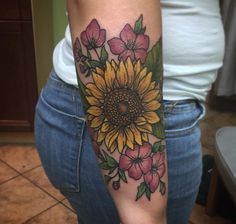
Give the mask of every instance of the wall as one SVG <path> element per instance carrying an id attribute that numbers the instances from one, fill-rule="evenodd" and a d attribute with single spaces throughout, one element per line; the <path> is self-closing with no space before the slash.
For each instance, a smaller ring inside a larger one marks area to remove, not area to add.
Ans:
<path id="1" fill-rule="evenodd" d="M 66 1 L 64 0 L 53 0 L 53 27 L 54 41 L 54 45 L 56 45 L 64 36 L 66 26 L 68 22 L 67 23 L 66 8 Z"/>
<path id="2" fill-rule="evenodd" d="M 40 91 L 42 87 L 45 83 L 47 79 L 49 73 L 52 67 L 52 55 L 54 42 L 53 41 L 53 18 L 52 13 L 53 7 L 52 0 L 31 0 L 32 6 L 32 12 L 33 22 L 35 45 L 36 67 L 37 74 L 38 90 Z"/>

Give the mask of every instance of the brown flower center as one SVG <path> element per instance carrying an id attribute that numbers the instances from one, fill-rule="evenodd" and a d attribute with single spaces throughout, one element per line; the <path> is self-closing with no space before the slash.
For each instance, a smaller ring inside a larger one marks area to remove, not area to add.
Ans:
<path id="1" fill-rule="evenodd" d="M 129 89 L 121 88 L 120 89 L 116 89 L 112 91 L 105 97 L 104 102 L 103 112 L 105 116 L 112 125 L 120 127 L 125 127 L 129 125 L 135 121 L 142 113 L 143 108 L 142 106 L 142 102 L 139 96 L 136 92 Z"/>

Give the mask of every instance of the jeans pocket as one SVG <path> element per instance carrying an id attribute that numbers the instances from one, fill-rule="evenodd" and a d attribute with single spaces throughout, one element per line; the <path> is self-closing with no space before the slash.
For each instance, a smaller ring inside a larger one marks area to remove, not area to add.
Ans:
<path id="1" fill-rule="evenodd" d="M 73 114 L 73 106 L 71 106 L 71 110 L 63 111 L 63 106 L 60 108 L 59 106 L 56 108 L 49 104 L 48 96 L 55 101 L 62 99 L 57 99 L 57 95 L 49 95 L 42 91 L 36 108 L 35 121 L 35 134 L 36 146 L 45 171 L 50 181 L 57 189 L 65 191 L 73 191 L 77 192 L 80 190 L 79 177 L 79 168 L 81 149 L 82 148 L 83 134 L 85 126 L 85 120 Z"/>
<path id="2" fill-rule="evenodd" d="M 205 113 L 205 108 L 203 104 L 199 102 L 195 101 L 197 102 L 184 103 L 179 105 L 177 104 L 170 110 L 166 110 L 164 114 L 165 120 L 164 118 L 165 125 L 165 129 L 166 137 L 176 137 L 185 135 L 192 132 L 197 126 L 198 128 L 199 121 L 204 117 Z M 168 106 L 167 109 L 169 109 Z"/>

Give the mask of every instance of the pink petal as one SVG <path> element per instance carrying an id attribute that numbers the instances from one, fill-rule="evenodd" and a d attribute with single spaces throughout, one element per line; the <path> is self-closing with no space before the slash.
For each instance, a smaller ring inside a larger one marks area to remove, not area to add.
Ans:
<path id="1" fill-rule="evenodd" d="M 138 157 L 139 153 L 139 147 L 136 145 L 134 149 L 132 150 L 128 148 L 127 148 L 125 153 L 130 159 L 134 159 Z"/>
<path id="2" fill-rule="evenodd" d="M 149 47 L 149 38 L 148 36 L 143 34 L 138 34 L 140 35 L 137 35 L 136 41 L 135 43 L 136 49 L 140 49 L 140 48 L 144 50 L 147 50 Z"/>
<path id="3" fill-rule="evenodd" d="M 149 184 L 150 190 L 153 194 L 157 188 L 159 184 L 159 178 L 158 174 L 153 174 L 152 180 Z"/>
<path id="4" fill-rule="evenodd" d="M 138 49 L 134 51 L 135 55 L 135 59 L 137 60 L 140 59 L 142 63 L 144 63 L 147 56 L 147 54 L 146 50 L 140 49 Z"/>
<path id="5" fill-rule="evenodd" d="M 84 30 L 81 34 L 81 40 L 84 46 L 88 46 L 89 44 L 89 42 L 85 31 Z"/>
<path id="6" fill-rule="evenodd" d="M 100 33 L 99 38 L 98 38 L 96 43 L 98 47 L 100 47 L 104 44 L 106 37 L 106 32 L 103 28 L 101 31 L 100 29 Z"/>
<path id="7" fill-rule="evenodd" d="M 125 43 L 126 44 L 130 42 L 134 43 L 136 38 L 136 34 L 134 32 L 132 28 L 129 24 L 126 24 L 122 31 L 121 30 L 120 36 L 121 38 Z"/>
<path id="8" fill-rule="evenodd" d="M 153 158 L 149 157 L 145 159 L 143 159 L 142 163 L 138 164 L 140 165 L 140 169 L 142 170 L 143 174 L 144 174 L 148 173 L 151 169 L 152 165 L 152 159 Z"/>
<path id="9" fill-rule="evenodd" d="M 100 27 L 96 19 L 93 19 L 89 25 L 87 26 L 86 31 L 86 32 L 88 39 L 94 38 L 96 41 L 99 37 L 99 35 Z"/>
<path id="10" fill-rule="evenodd" d="M 165 164 L 164 163 L 159 166 L 158 165 L 158 169 L 157 172 L 160 178 L 164 176 L 166 168 L 165 170 Z"/>
<path id="11" fill-rule="evenodd" d="M 128 170 L 131 166 L 132 165 L 131 160 L 128 156 L 124 155 L 121 155 L 119 163 L 119 168 L 123 170 Z"/>
<path id="12" fill-rule="evenodd" d="M 145 142 L 141 147 L 140 145 L 139 156 L 141 158 L 147 158 L 151 153 L 151 147 L 152 147 L 150 143 Z"/>
<path id="13" fill-rule="evenodd" d="M 136 163 L 135 163 L 130 167 L 128 172 L 129 176 L 130 177 L 136 180 L 139 180 L 141 178 L 142 174 L 142 172 L 138 164 Z"/>
<path id="14" fill-rule="evenodd" d="M 124 60 L 125 61 L 129 56 L 130 58 L 133 62 L 134 58 L 134 52 L 131 50 L 124 50 L 123 53 L 120 54 L 119 59 L 120 60 Z"/>
<path id="15" fill-rule="evenodd" d="M 148 184 L 152 181 L 153 175 L 151 172 L 148 172 L 148 173 L 144 175 L 144 179 L 147 184 Z"/>
<path id="16" fill-rule="evenodd" d="M 107 41 L 107 42 L 109 46 L 112 53 L 116 55 L 119 55 L 120 54 L 126 49 L 125 46 L 124 42 L 122 40 L 118 38 L 113 38 Z"/>

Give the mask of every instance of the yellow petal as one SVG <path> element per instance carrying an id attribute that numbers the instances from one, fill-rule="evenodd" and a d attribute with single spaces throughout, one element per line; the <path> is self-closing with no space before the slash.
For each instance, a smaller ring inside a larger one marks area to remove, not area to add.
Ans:
<path id="1" fill-rule="evenodd" d="M 101 106 L 101 105 L 100 101 L 96 98 L 92 96 L 86 96 L 86 98 L 89 104 L 95 106 Z"/>
<path id="2" fill-rule="evenodd" d="M 143 125 L 147 123 L 146 119 L 143 117 L 139 116 L 135 122 L 136 125 Z"/>
<path id="3" fill-rule="evenodd" d="M 102 76 L 94 72 L 93 71 L 92 77 L 93 75 L 93 79 L 95 83 L 99 90 L 103 91 L 101 92 L 106 92 L 107 88 L 106 87 L 105 81 L 102 77 Z"/>
<path id="4" fill-rule="evenodd" d="M 116 130 L 114 129 L 108 133 L 107 134 L 105 138 L 105 142 L 108 149 L 109 151 L 109 149 L 113 143 L 116 139 L 118 135 L 119 132 Z"/>
<path id="5" fill-rule="evenodd" d="M 86 117 L 87 120 L 90 121 L 94 119 L 94 116 L 90 114 L 87 114 Z"/>
<path id="6" fill-rule="evenodd" d="M 123 150 L 125 145 L 126 139 L 126 137 L 124 133 L 123 134 L 123 130 L 120 130 L 119 133 L 117 141 L 118 141 L 118 149 L 121 154 Z"/>
<path id="7" fill-rule="evenodd" d="M 120 86 L 125 86 L 127 83 L 127 72 L 123 61 L 121 61 L 117 72 L 117 80 Z"/>
<path id="8" fill-rule="evenodd" d="M 98 89 L 96 85 L 92 83 L 88 83 L 86 86 L 86 87 L 91 94 L 92 95 L 97 98 L 99 99 L 103 99 L 103 93 Z"/>
<path id="9" fill-rule="evenodd" d="M 138 88 L 138 92 L 141 94 L 143 94 L 149 87 L 151 83 L 152 74 L 151 72 L 147 74 L 140 82 L 137 88 Z"/>
<path id="10" fill-rule="evenodd" d="M 134 149 L 134 136 L 130 129 L 131 128 L 126 127 L 128 128 L 125 128 L 126 139 L 126 143 L 127 145 L 130 149 Z"/>
<path id="11" fill-rule="evenodd" d="M 117 146 L 117 144 L 118 143 L 114 142 L 113 143 L 109 149 L 110 152 L 112 153 L 116 150 Z"/>
<path id="12" fill-rule="evenodd" d="M 96 73 L 102 75 L 104 75 L 104 72 L 101 68 L 97 67 L 96 68 Z"/>
<path id="13" fill-rule="evenodd" d="M 149 141 L 148 136 L 148 134 L 146 133 L 142 133 L 142 137 L 143 141 L 149 142 L 147 141 Z"/>
<path id="14" fill-rule="evenodd" d="M 158 90 L 154 90 L 156 89 L 152 90 L 144 94 L 142 101 L 145 102 L 149 102 L 155 99 L 157 99 L 160 91 Z"/>
<path id="15" fill-rule="evenodd" d="M 110 122 L 105 122 L 102 124 L 101 131 L 104 132 L 110 131 L 109 130 L 111 127 L 109 123 Z"/>
<path id="16" fill-rule="evenodd" d="M 103 117 L 101 116 L 97 117 L 95 117 L 91 122 L 91 126 L 92 128 L 96 128 L 100 126 L 101 125 L 103 121 Z"/>
<path id="17" fill-rule="evenodd" d="M 153 89 L 157 89 L 155 88 L 156 86 L 156 82 L 154 81 L 152 81 L 149 88 L 150 90 Z"/>
<path id="18" fill-rule="evenodd" d="M 134 84 L 136 88 L 137 88 L 140 82 L 147 74 L 147 69 L 145 66 L 144 69 L 142 69 L 138 74 L 137 72 Z"/>
<path id="19" fill-rule="evenodd" d="M 131 127 L 131 130 L 133 133 L 135 141 L 140 145 L 142 145 L 142 140 L 140 132 L 134 125 Z"/>
<path id="20" fill-rule="evenodd" d="M 111 62 L 111 64 L 115 71 L 117 71 L 118 67 L 115 61 L 112 59 Z"/>
<path id="21" fill-rule="evenodd" d="M 158 115 L 154 112 L 145 112 L 144 116 L 150 124 L 154 124 L 160 121 L 160 119 Z"/>
<path id="22" fill-rule="evenodd" d="M 97 142 L 99 143 L 103 142 L 103 141 L 105 138 L 106 137 L 106 133 L 99 131 L 98 133 Z"/>
<path id="23" fill-rule="evenodd" d="M 106 62 L 105 78 L 105 81 L 108 88 L 111 89 L 113 88 L 113 83 L 115 79 L 115 71 L 114 69 L 109 62 Z"/>
<path id="24" fill-rule="evenodd" d="M 137 75 L 139 73 L 141 69 L 141 65 L 140 60 L 138 60 L 135 65 L 134 68 L 134 69 Z"/>
<path id="25" fill-rule="evenodd" d="M 146 125 L 137 126 L 138 130 L 142 132 L 152 133 L 152 126 L 149 124 L 144 124 Z"/>
<path id="26" fill-rule="evenodd" d="M 129 56 L 126 62 L 127 73 L 128 79 L 128 84 L 130 87 L 133 83 L 134 77 L 134 70 L 132 62 L 130 58 Z"/>
<path id="27" fill-rule="evenodd" d="M 88 113 L 93 115 L 96 116 L 101 116 L 102 114 L 102 112 L 101 108 L 95 106 L 91 106 L 87 111 Z"/>
<path id="28" fill-rule="evenodd" d="M 145 106 L 145 108 L 150 111 L 154 111 L 160 108 L 161 104 L 156 100 L 152 100 L 154 101 L 148 102 Z"/>

